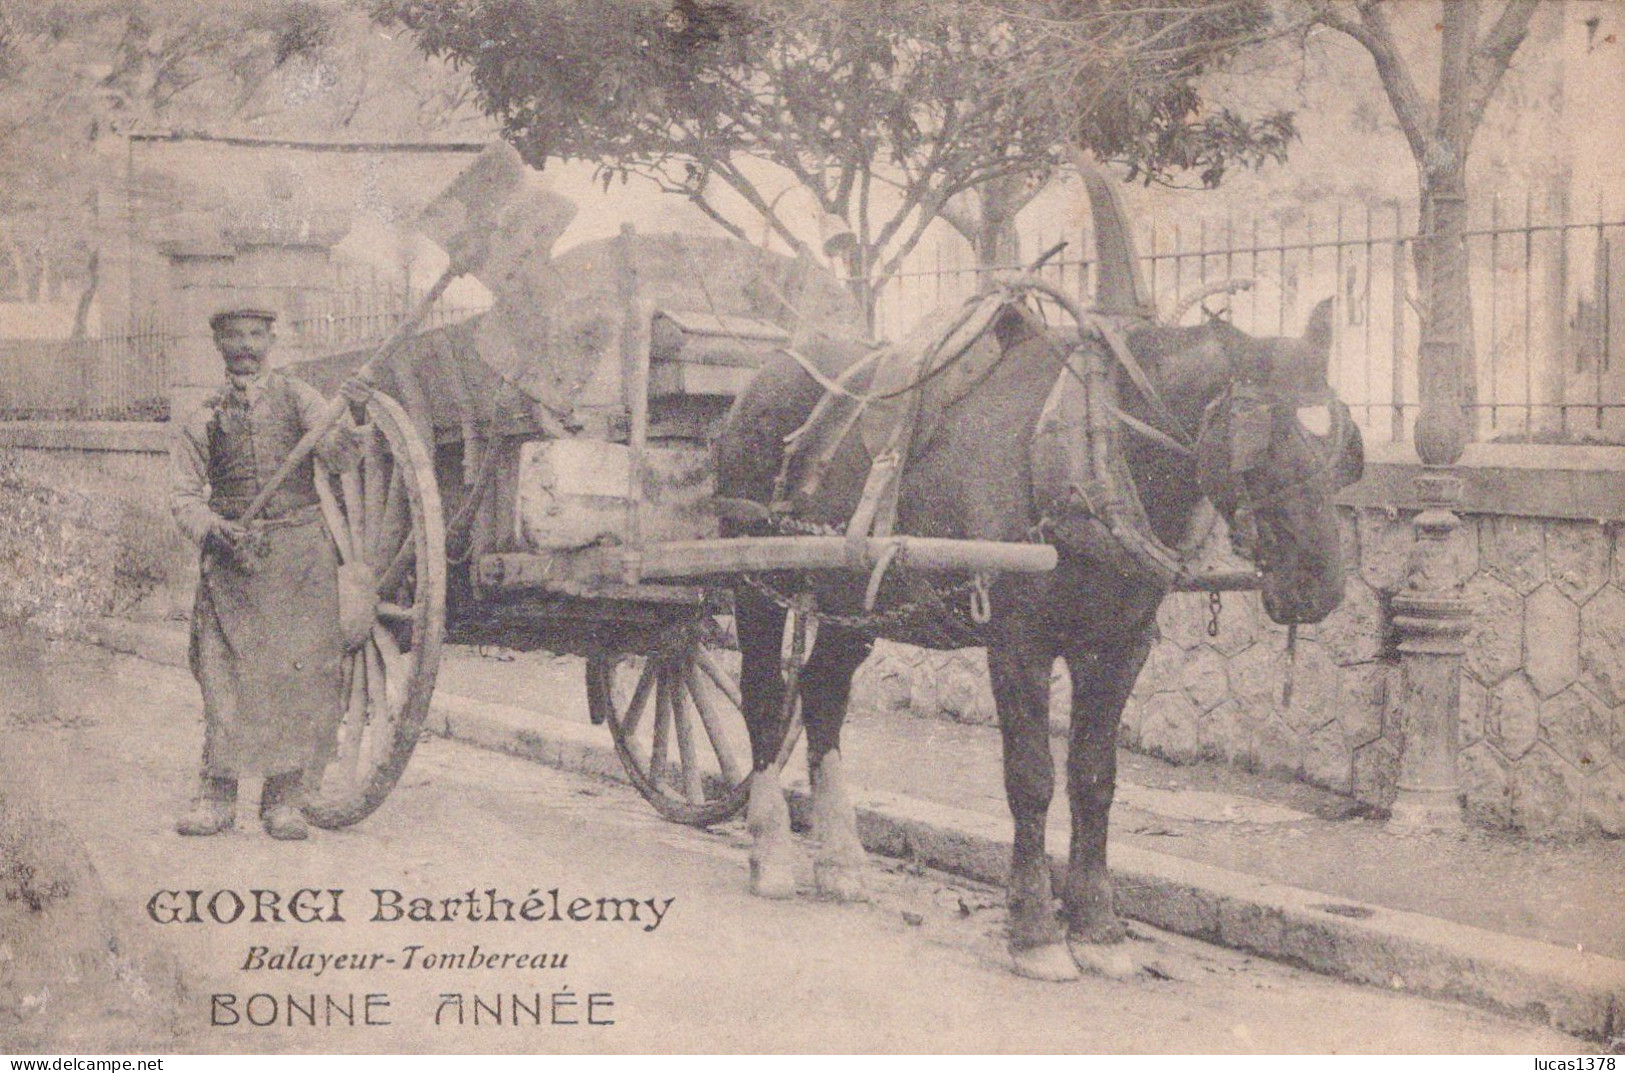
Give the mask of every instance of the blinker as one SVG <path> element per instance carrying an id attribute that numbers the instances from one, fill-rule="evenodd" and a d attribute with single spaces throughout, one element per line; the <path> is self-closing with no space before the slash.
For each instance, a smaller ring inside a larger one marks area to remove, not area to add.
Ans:
<path id="1" fill-rule="evenodd" d="M 1230 471 L 1232 476 L 1240 476 L 1260 466 L 1264 461 L 1270 445 L 1272 426 L 1271 407 L 1256 386 L 1246 383 L 1237 383 L 1231 389 L 1229 412 Z"/>

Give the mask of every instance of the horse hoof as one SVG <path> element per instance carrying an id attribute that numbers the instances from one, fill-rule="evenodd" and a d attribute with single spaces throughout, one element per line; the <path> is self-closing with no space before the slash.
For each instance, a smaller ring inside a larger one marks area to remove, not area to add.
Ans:
<path id="1" fill-rule="evenodd" d="M 1076 967 L 1091 974 L 1114 980 L 1127 980 L 1138 974 L 1139 966 L 1129 952 L 1128 944 L 1124 942 L 1102 944 L 1073 940 L 1068 943 L 1071 959 L 1076 963 Z"/>
<path id="2" fill-rule="evenodd" d="M 752 859 L 750 863 L 750 889 L 752 894 L 760 897 L 780 900 L 793 898 L 797 889 L 793 869 L 783 862 L 760 861 Z"/>
<path id="3" fill-rule="evenodd" d="M 826 862 L 815 862 L 815 883 L 821 897 L 844 903 L 868 902 L 870 897 L 860 869 L 849 865 Z"/>
<path id="4" fill-rule="evenodd" d="M 1064 943 L 1051 943 L 1038 946 L 1011 950 L 1014 972 L 1019 976 L 1031 979 L 1054 982 L 1067 982 L 1079 979 L 1079 969 Z"/>

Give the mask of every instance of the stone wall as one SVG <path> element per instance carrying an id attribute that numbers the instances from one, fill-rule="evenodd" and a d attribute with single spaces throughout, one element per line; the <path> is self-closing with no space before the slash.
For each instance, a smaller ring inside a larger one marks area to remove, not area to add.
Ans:
<path id="1" fill-rule="evenodd" d="M 1617 449 L 1558 449 L 1475 445 L 1466 458 L 1466 509 L 1456 543 L 1474 614 L 1463 671 L 1459 761 L 1467 814 L 1478 825 L 1540 835 L 1625 834 L 1625 548 L 1619 534 L 1625 514 L 1625 453 Z M 1416 466 L 1402 458 L 1378 458 L 1338 508 L 1349 576 L 1344 605 L 1320 625 L 1300 628 L 1293 652 L 1287 651 L 1286 630 L 1267 621 L 1254 594 L 1226 594 L 1216 636 L 1208 636 L 1208 596 L 1175 593 L 1159 612 L 1160 637 L 1124 714 L 1121 744 L 1177 762 L 1212 760 L 1298 777 L 1382 809 L 1392 802 L 1404 741 L 1396 711 L 1398 670 L 1388 604 L 1403 582 L 1415 505 L 1407 491 Z M 860 674 L 853 702 L 973 722 L 996 721 L 981 652 L 935 653 L 882 643 Z M 1065 670 L 1058 663 L 1052 709 L 1057 726 L 1065 725 Z"/>

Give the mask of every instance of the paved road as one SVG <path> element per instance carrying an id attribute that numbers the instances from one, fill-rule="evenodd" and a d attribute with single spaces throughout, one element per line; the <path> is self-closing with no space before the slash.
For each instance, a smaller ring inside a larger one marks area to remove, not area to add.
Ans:
<path id="1" fill-rule="evenodd" d="M 745 845 L 739 825 L 703 833 L 662 822 L 630 791 L 435 739 L 421 746 L 400 788 L 379 813 L 358 827 L 297 844 L 272 843 L 253 824 L 217 839 L 181 840 L 168 827 L 188 792 L 200 737 L 195 686 L 184 672 L 75 646 L 53 646 L 45 653 L 46 697 L 0 707 L 9 752 L 37 776 L 43 793 L 88 844 L 128 930 L 173 952 L 188 976 L 180 1047 L 204 1051 L 989 1050 L 1102 1052 L 1573 1051 L 1573 1039 L 1477 1011 L 1348 985 L 1143 928 L 1136 938 L 1159 972 L 1133 982 L 1039 985 L 1004 971 L 1000 893 L 893 863 L 876 863 L 872 904 L 767 903 L 745 895 Z M 157 925 L 146 918 L 147 899 L 160 890 L 294 891 L 339 889 L 342 923 Z M 471 889 L 514 898 L 516 915 L 533 889 L 549 919 L 526 923 L 376 921 L 374 889 L 447 900 Z M 425 968 L 425 955 L 470 954 L 477 943 L 481 953 L 567 955 L 563 968 Z M 326 1020 L 326 995 L 364 1021 L 366 994 L 376 994 L 372 1027 L 286 1025 L 290 995 Z M 297 944 L 301 955 L 365 955 L 373 970 L 247 968 Z M 598 920 L 600 898 L 638 899 L 639 921 Z M 552 1024 L 554 993 L 567 991 L 578 1004 L 559 1006 L 559 1021 L 588 1021 L 587 995 L 608 994 L 591 1012 L 606 1025 Z M 560 916 L 580 897 L 584 921 L 552 920 L 555 888 Z M 444 994 L 463 995 L 461 1025 Z M 274 1010 L 279 1027 L 251 1027 Z"/>

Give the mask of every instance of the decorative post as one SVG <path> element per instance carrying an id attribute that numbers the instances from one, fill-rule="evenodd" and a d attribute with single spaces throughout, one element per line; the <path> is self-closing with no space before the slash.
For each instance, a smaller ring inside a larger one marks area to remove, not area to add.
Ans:
<path id="1" fill-rule="evenodd" d="M 1401 679 L 1398 709 L 1404 741 L 1396 796 L 1389 826 L 1404 829 L 1460 827 L 1462 812 L 1457 767 L 1460 678 L 1465 635 L 1469 627 L 1469 607 L 1461 592 L 1461 573 L 1454 536 L 1462 521 L 1454 511 L 1461 503 L 1462 479 L 1447 468 L 1429 466 L 1415 482 L 1422 509 L 1413 520 L 1415 538 L 1403 590 L 1393 600 L 1393 624 L 1399 636 Z"/>
<path id="2" fill-rule="evenodd" d="M 1465 348 L 1464 311 L 1436 302 L 1420 352 L 1420 404 L 1414 439 L 1424 469 L 1414 486 L 1422 508 L 1413 520 L 1415 541 L 1409 558 L 1404 585 L 1391 604 L 1401 666 L 1398 714 L 1403 732 L 1403 749 L 1390 826 L 1398 829 L 1455 828 L 1463 823 L 1457 762 L 1459 742 L 1460 677 L 1470 610 L 1462 594 L 1462 574 L 1455 542 L 1463 484 L 1454 469 L 1471 434 L 1463 405 L 1462 373 Z M 1433 246 L 1427 261 L 1437 289 L 1437 274 L 1467 270 L 1464 228 L 1465 205 L 1434 201 L 1433 232 L 1418 237 Z M 1446 238 L 1439 230 L 1454 222 L 1454 238 Z"/>

